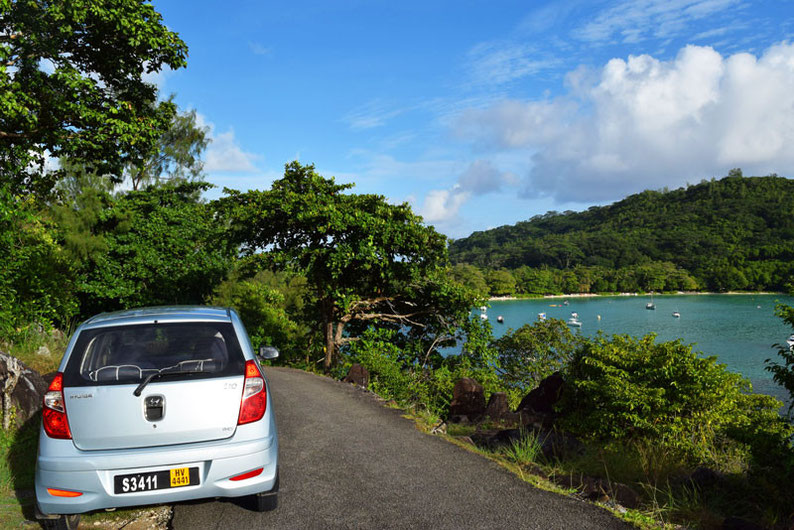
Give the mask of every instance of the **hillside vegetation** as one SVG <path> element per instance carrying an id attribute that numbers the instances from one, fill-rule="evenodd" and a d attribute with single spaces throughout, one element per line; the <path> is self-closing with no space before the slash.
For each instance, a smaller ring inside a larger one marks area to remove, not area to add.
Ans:
<path id="1" fill-rule="evenodd" d="M 743 177 L 740 170 L 733 170 L 729 176 L 670 191 L 645 191 L 605 207 L 592 207 L 583 212 L 550 212 L 510 226 L 479 232 L 450 243 L 450 259 L 455 264 L 472 265 L 485 272 L 489 287 L 505 290 L 494 271 L 501 271 L 502 284 L 511 282 L 502 269 L 511 272 L 517 293 L 634 291 L 641 290 L 791 290 L 794 268 L 794 181 L 774 175 L 763 177 Z"/>

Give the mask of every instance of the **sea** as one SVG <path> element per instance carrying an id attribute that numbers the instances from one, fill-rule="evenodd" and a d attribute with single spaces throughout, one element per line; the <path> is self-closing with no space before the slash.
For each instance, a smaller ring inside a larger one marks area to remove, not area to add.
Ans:
<path id="1" fill-rule="evenodd" d="M 788 404 L 790 400 L 787 391 L 773 381 L 772 374 L 764 369 L 766 358 L 781 363 L 775 344 L 784 344 L 793 330 L 774 314 L 776 303 L 794 304 L 794 297 L 777 294 L 698 294 L 700 295 L 608 296 L 504 300 L 491 301 L 486 313 L 496 339 L 508 331 L 536 321 L 540 312 L 548 317 L 567 321 L 573 312 L 578 313 L 582 327 L 570 329 L 589 337 L 595 336 L 599 331 L 609 335 L 624 334 L 640 337 L 655 332 L 658 341 L 681 339 L 701 355 L 714 356 L 731 371 L 740 373 L 751 381 L 754 392 L 771 395 Z M 653 301 L 656 310 L 646 310 L 646 304 Z M 680 313 L 680 317 L 674 317 L 674 312 Z M 504 323 L 497 322 L 500 315 Z"/>

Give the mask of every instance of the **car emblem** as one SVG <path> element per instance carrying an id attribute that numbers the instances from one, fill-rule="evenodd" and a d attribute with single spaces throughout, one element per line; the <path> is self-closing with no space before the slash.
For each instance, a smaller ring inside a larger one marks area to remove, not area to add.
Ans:
<path id="1" fill-rule="evenodd" d="M 145 398 L 144 403 L 144 409 L 145 417 L 147 420 L 152 422 L 161 420 L 164 416 L 165 400 L 164 396 L 160 395 L 150 395 Z"/>

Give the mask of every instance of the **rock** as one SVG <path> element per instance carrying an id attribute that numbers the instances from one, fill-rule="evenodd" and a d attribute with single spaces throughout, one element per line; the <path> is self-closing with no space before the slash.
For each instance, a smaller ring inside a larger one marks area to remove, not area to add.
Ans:
<path id="1" fill-rule="evenodd" d="M 43 345 L 37 349 L 36 354 L 37 355 L 50 357 L 51 353 L 49 349 L 46 345 Z"/>
<path id="2" fill-rule="evenodd" d="M 521 425 L 525 426 L 525 427 L 537 430 L 549 430 L 553 429 L 557 415 L 553 413 L 539 413 L 527 410 L 522 410 L 518 412 Z"/>
<path id="3" fill-rule="evenodd" d="M 365 388 L 368 386 L 369 378 L 369 374 L 367 369 L 358 363 L 354 363 L 351 367 L 347 375 L 343 380 L 343 382 L 351 383 Z"/>
<path id="4" fill-rule="evenodd" d="M 521 416 L 519 413 L 511 412 L 507 412 L 501 416 L 501 421 L 506 425 L 519 425 L 521 420 Z"/>
<path id="5" fill-rule="evenodd" d="M 496 392 L 491 395 L 484 414 L 492 420 L 497 421 L 503 418 L 508 411 L 507 395 L 503 392 Z"/>
<path id="6" fill-rule="evenodd" d="M 39 374 L 14 357 L 0 351 L 0 397 L 2 401 L 2 406 L 3 428 L 8 429 L 13 416 L 17 426 L 21 426 L 41 409 L 44 394 L 49 386 Z"/>
<path id="7" fill-rule="evenodd" d="M 642 502 L 641 496 L 632 488 L 624 484 L 618 483 L 613 483 L 611 489 L 611 496 L 615 502 L 626 508 L 633 509 L 639 508 Z"/>
<path id="8" fill-rule="evenodd" d="M 764 530 L 764 527 L 749 521 L 736 517 L 727 517 L 723 522 L 721 529 L 724 530 Z"/>
<path id="9" fill-rule="evenodd" d="M 701 490 L 712 488 L 720 483 L 724 480 L 724 474 L 706 467 L 701 466 L 695 469 L 695 471 L 690 475 L 689 480 L 690 482 Z"/>
<path id="10" fill-rule="evenodd" d="M 455 385 L 453 389 L 453 394 L 449 412 L 450 418 L 457 416 L 466 416 L 471 421 L 476 421 L 484 414 L 486 405 L 483 386 L 470 378 L 461 378 Z"/>
<path id="11" fill-rule="evenodd" d="M 564 383 L 562 376 L 559 372 L 556 372 L 540 382 L 538 386 L 527 394 L 517 408 L 517 412 L 521 412 L 525 411 L 546 414 L 553 414 L 553 405 L 558 402 L 562 394 Z"/>
<path id="12" fill-rule="evenodd" d="M 555 458 L 562 460 L 573 455 L 580 455 L 584 453 L 584 445 L 575 437 L 567 433 L 554 430 L 548 431 L 537 431 L 538 438 L 541 444 L 541 450 L 545 458 L 550 460 Z"/>

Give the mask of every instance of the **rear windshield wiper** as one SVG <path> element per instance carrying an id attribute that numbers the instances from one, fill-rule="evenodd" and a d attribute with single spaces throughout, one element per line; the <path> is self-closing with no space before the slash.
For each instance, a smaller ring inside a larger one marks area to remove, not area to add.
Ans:
<path id="1" fill-rule="evenodd" d="M 153 379 L 173 375 L 193 374 L 208 373 L 204 370 L 185 370 L 183 371 L 159 371 L 151 374 L 144 379 L 133 392 L 134 396 L 139 397 L 144 389 Z"/>

